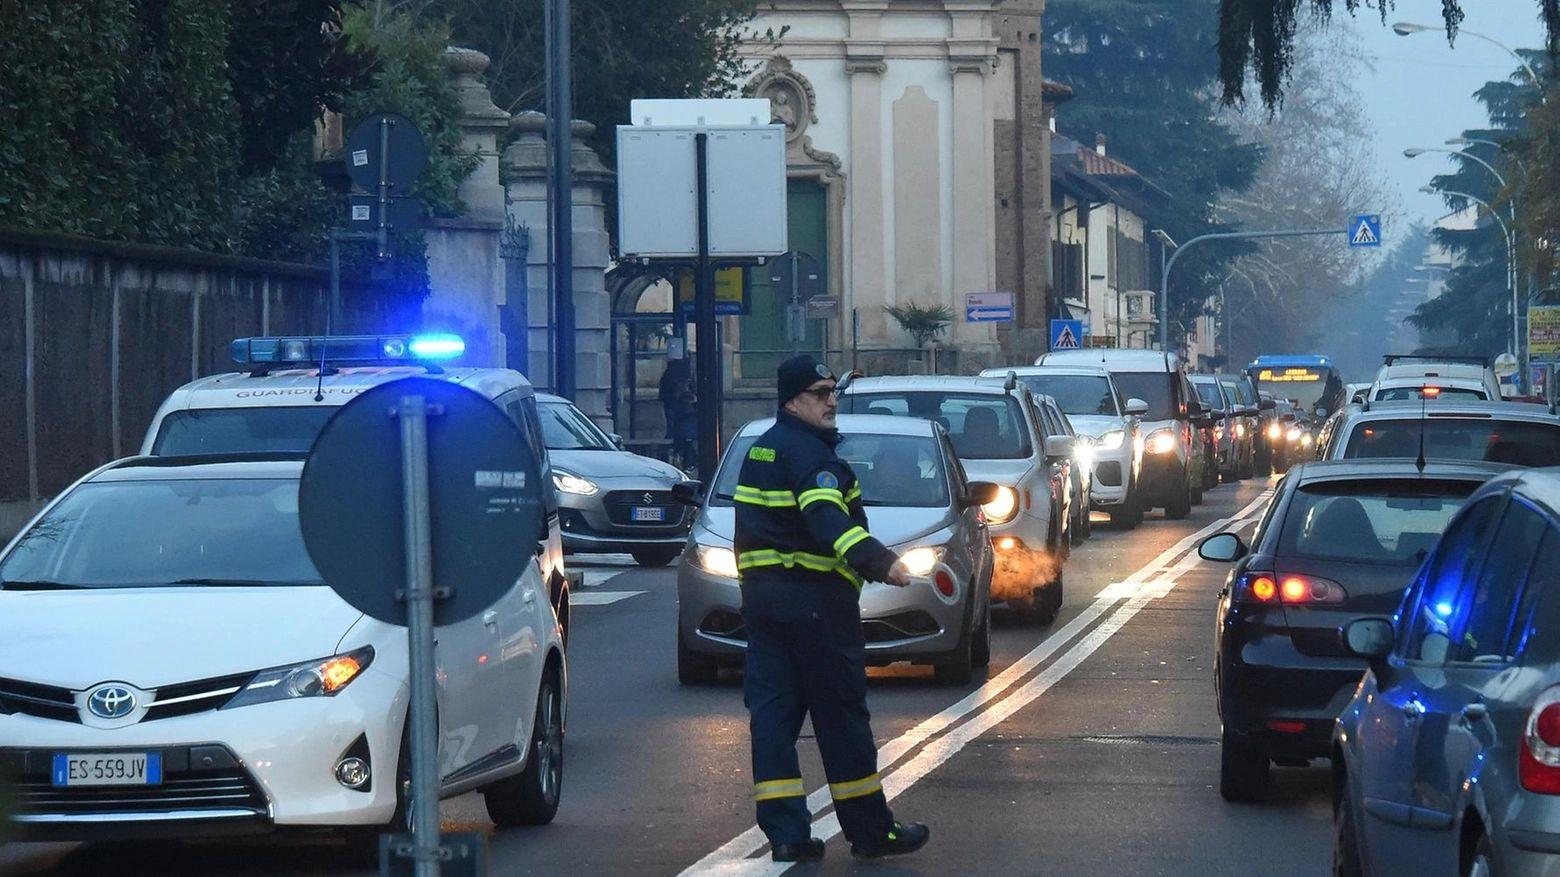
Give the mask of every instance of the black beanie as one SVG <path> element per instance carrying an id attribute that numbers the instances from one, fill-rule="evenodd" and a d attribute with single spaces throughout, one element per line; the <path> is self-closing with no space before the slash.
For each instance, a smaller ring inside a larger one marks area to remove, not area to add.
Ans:
<path id="1" fill-rule="evenodd" d="M 783 407 L 788 402 L 813 384 L 821 380 L 835 380 L 835 376 L 828 367 L 809 355 L 799 355 L 786 360 L 779 365 L 777 371 L 777 384 L 778 406 Z"/>

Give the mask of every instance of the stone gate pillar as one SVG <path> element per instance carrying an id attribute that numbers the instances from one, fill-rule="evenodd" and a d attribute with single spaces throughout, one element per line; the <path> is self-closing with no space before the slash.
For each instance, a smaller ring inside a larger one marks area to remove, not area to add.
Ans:
<path id="1" fill-rule="evenodd" d="M 609 238 L 606 226 L 606 201 L 614 177 L 588 143 L 596 127 L 578 119 L 573 122 L 573 298 L 575 310 L 576 405 L 604 428 L 611 429 L 610 398 L 612 367 L 610 356 L 611 305 L 604 278 L 610 260 Z M 509 219 L 513 226 L 527 230 L 529 242 L 526 284 L 529 364 L 523 369 L 538 388 L 552 387 L 550 337 L 552 292 L 549 275 L 549 235 L 546 117 L 534 111 L 516 115 L 510 123 L 516 137 L 502 155 Z"/>

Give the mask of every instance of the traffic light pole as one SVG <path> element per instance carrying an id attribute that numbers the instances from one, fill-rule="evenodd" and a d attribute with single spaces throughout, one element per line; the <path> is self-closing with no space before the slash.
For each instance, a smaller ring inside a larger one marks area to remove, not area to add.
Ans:
<path id="1" fill-rule="evenodd" d="M 1168 280 L 1175 265 L 1184 253 L 1198 243 L 1217 240 L 1260 239 L 1339 234 L 1348 235 L 1349 229 L 1330 228 L 1326 229 L 1293 229 L 1241 232 L 1211 233 L 1192 238 L 1177 248 L 1163 268 L 1161 274 L 1161 284 L 1158 298 L 1159 314 L 1159 337 L 1161 350 L 1168 351 Z"/>
<path id="2" fill-rule="evenodd" d="M 721 355 L 715 309 L 715 298 L 709 252 L 708 168 L 707 164 L 708 134 L 701 131 L 695 135 L 697 228 L 697 251 L 694 282 L 694 302 L 697 348 L 696 369 L 697 423 L 698 433 L 697 448 L 698 476 L 707 484 L 711 484 L 719 458 L 720 425 L 722 404 L 721 369 Z"/>

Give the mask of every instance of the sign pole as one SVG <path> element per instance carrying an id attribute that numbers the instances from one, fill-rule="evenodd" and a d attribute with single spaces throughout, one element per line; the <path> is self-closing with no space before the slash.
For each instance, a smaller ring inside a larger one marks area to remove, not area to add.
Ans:
<path id="1" fill-rule="evenodd" d="M 694 290 L 697 346 L 698 470 L 699 477 L 707 482 L 713 477 L 719 460 L 720 415 L 722 406 L 720 373 L 721 361 L 715 311 L 715 300 L 709 254 L 708 151 L 708 133 L 701 131 L 695 134 L 697 250 Z"/>
<path id="2" fill-rule="evenodd" d="M 437 721 L 436 716 L 432 548 L 428 478 L 427 416 L 430 410 L 423 395 L 401 396 L 397 410 L 401 431 L 403 499 L 407 580 L 405 598 L 407 604 L 409 659 L 411 680 L 410 725 L 412 848 L 416 877 L 439 877 L 441 860 L 439 801 Z"/>
<path id="3" fill-rule="evenodd" d="M 572 400 L 576 397 L 576 317 L 573 298 L 572 135 L 572 110 L 570 0 L 545 0 L 546 36 L 548 140 L 551 170 L 550 177 L 551 196 L 549 223 L 552 251 L 551 263 L 554 347 L 551 351 L 553 362 L 553 389 L 559 395 Z"/>

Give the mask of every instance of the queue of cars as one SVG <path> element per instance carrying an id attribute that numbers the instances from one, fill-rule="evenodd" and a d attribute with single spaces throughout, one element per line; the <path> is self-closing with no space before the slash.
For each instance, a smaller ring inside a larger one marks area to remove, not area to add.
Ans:
<path id="1" fill-rule="evenodd" d="M 1211 536 L 1198 549 L 1204 559 L 1234 563 L 1219 600 L 1214 677 L 1221 725 L 1220 791 L 1230 801 L 1262 798 L 1271 766 L 1330 758 L 1334 783 L 1334 875 L 1431 875 L 1554 874 L 1560 864 L 1560 601 L 1550 595 L 1560 578 L 1560 481 L 1549 467 L 1560 461 L 1560 420 L 1551 406 L 1501 400 L 1493 372 L 1476 362 L 1390 356 L 1373 383 L 1354 389 L 1321 431 L 1313 462 L 1298 464 L 1281 482 L 1249 545 L 1232 531 Z"/>

